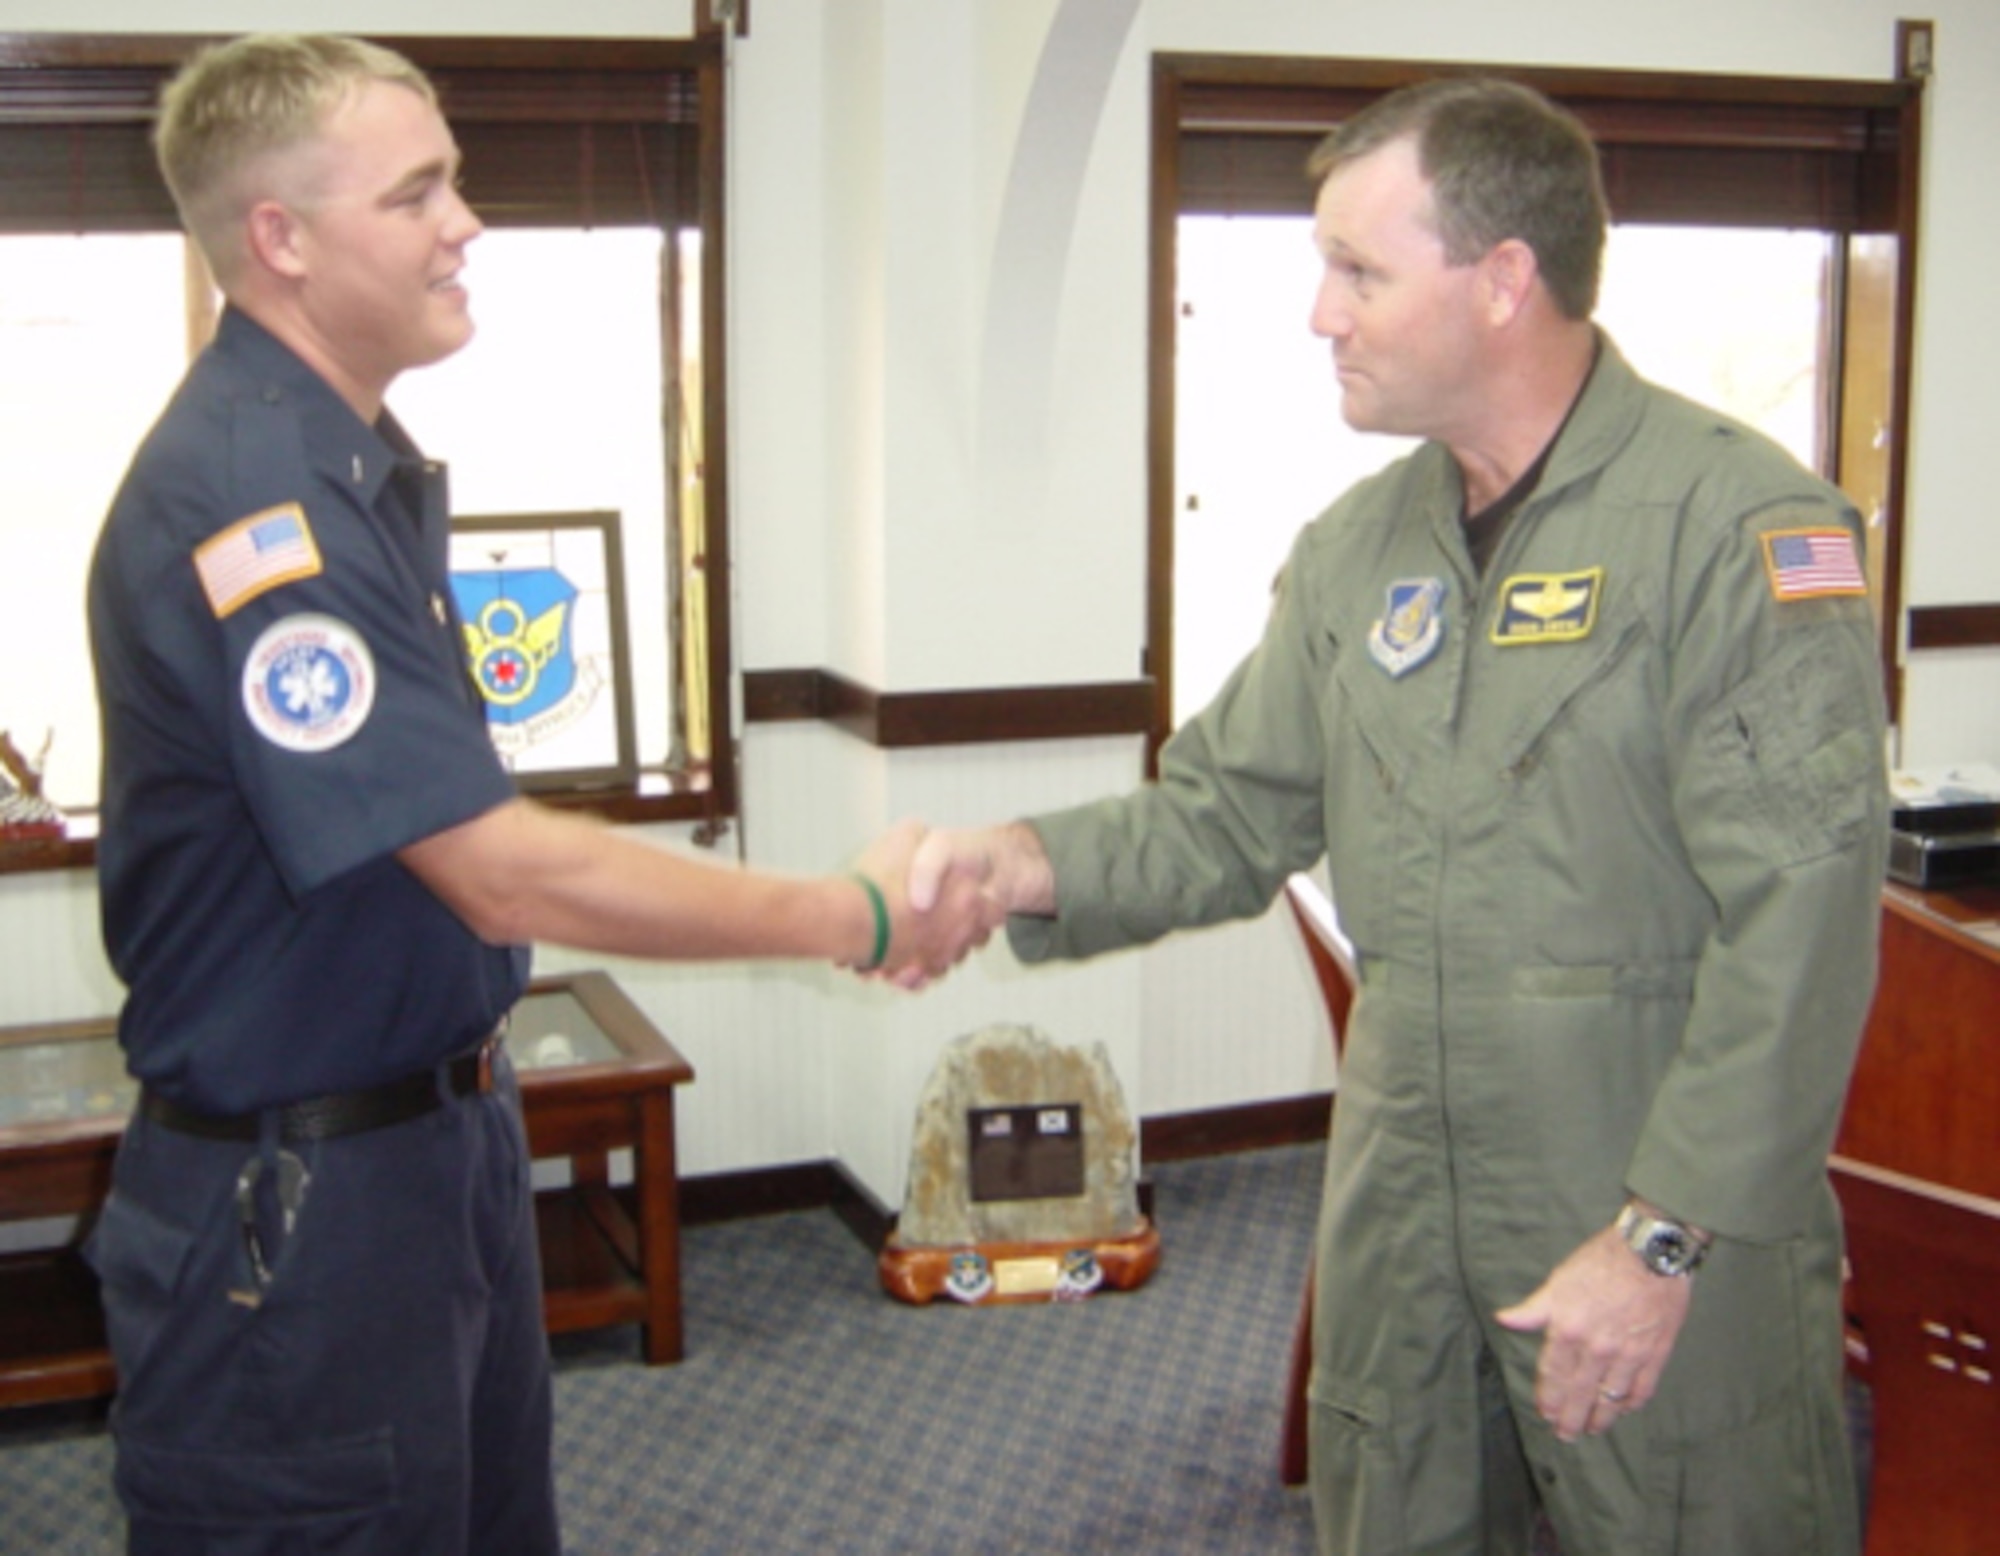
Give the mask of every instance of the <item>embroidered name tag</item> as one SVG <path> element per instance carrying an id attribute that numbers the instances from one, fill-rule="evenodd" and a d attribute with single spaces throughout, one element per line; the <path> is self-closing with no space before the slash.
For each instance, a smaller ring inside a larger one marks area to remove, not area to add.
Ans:
<path id="1" fill-rule="evenodd" d="M 207 540 L 193 552 L 193 559 L 205 593 L 217 619 L 223 618 L 279 584 L 321 573 L 323 564 L 301 505 L 289 503 L 248 516 Z"/>
<path id="2" fill-rule="evenodd" d="M 1868 589 L 1850 532 L 1840 528 L 1805 528 L 1770 532 L 1762 536 L 1766 569 L 1775 599 L 1785 601 L 1834 596 L 1865 596 Z"/>
<path id="3" fill-rule="evenodd" d="M 1605 570 L 1600 567 L 1559 574 L 1521 574 L 1508 579 L 1500 589 L 1500 607 L 1490 632 L 1491 642 L 1505 646 L 1576 641 L 1587 637 L 1593 628 Z"/>

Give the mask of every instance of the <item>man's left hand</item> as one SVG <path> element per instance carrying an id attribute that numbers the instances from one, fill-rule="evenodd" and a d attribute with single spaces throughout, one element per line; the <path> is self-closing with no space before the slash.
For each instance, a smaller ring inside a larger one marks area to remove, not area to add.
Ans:
<path id="1" fill-rule="evenodd" d="M 1689 1309 L 1693 1277 L 1656 1275 L 1643 1266 L 1614 1226 L 1606 1228 L 1580 1246 L 1526 1300 L 1495 1315 L 1509 1329 L 1544 1334 L 1536 1381 L 1536 1407 L 1562 1442 L 1608 1430 L 1619 1418 L 1640 1408 L 1652 1397 Z"/>

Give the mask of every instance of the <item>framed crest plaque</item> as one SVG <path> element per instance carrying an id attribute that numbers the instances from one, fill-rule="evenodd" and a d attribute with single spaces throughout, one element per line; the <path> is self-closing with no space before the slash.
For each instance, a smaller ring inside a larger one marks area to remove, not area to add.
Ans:
<path id="1" fill-rule="evenodd" d="M 467 667 L 483 699 L 490 733 L 501 759 L 524 789 L 541 790 L 628 784 L 636 776 L 623 565 L 618 513 L 605 512 L 468 517 L 454 520 L 450 546 L 450 586 L 463 629 Z"/>

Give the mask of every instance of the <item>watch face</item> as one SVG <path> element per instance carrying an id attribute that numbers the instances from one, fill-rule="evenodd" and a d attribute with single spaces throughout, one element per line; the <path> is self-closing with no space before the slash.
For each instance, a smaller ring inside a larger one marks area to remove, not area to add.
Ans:
<path id="1" fill-rule="evenodd" d="M 1679 1228 L 1671 1225 L 1658 1225 L 1651 1230 L 1640 1255 L 1652 1269 L 1663 1275 L 1686 1274 L 1698 1260 L 1698 1247 L 1693 1238 Z"/>
<path id="2" fill-rule="evenodd" d="M 1628 1244 L 1648 1269 L 1662 1276 L 1682 1276 L 1690 1274 L 1703 1260 L 1706 1250 L 1700 1240 L 1676 1222 L 1642 1215 L 1630 1208 L 1620 1216 L 1619 1228 Z"/>

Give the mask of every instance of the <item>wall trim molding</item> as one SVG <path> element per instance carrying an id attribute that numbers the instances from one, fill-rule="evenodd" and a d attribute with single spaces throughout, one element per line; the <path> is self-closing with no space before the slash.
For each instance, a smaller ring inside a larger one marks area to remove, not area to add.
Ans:
<path id="1" fill-rule="evenodd" d="M 1221 1108 L 1145 1118 L 1141 1122 L 1141 1162 L 1145 1164 L 1191 1159 L 1273 1147 L 1312 1143 L 1327 1138 L 1334 1097 L 1329 1091 Z"/>
<path id="2" fill-rule="evenodd" d="M 1127 682 L 885 693 L 823 668 L 748 671 L 742 673 L 744 725 L 809 720 L 826 722 L 882 749 L 908 749 L 971 744 L 1073 739 L 1107 735 L 1150 734 L 1155 702 L 1154 684 L 1148 677 Z"/>
<path id="3" fill-rule="evenodd" d="M 1912 607 L 1908 610 L 1908 647 L 1913 650 L 2000 646 L 2000 603 L 1973 603 L 1959 605 Z"/>
<path id="4" fill-rule="evenodd" d="M 840 1162 L 827 1160 L 683 1178 L 679 1187 L 681 1224 L 687 1226 L 804 1210 L 831 1209 L 871 1254 L 879 1254 L 893 1229 L 896 1215 Z M 1145 1164 L 1190 1159 L 1324 1140 L 1331 1116 L 1332 1092 L 1321 1093 L 1141 1120 L 1141 1209 L 1151 1214 L 1151 1185 L 1142 1177 Z"/>

